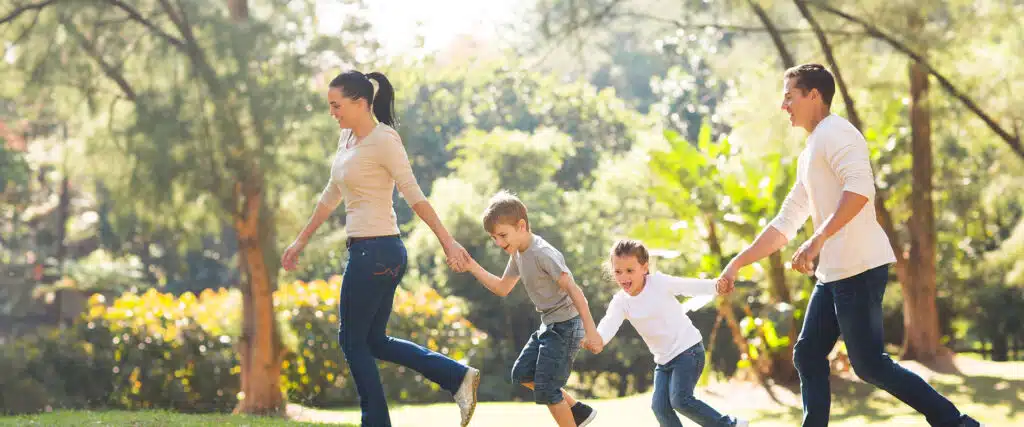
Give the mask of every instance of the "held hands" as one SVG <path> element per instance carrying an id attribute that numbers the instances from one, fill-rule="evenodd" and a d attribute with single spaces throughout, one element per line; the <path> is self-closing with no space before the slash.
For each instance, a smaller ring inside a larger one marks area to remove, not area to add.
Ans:
<path id="1" fill-rule="evenodd" d="M 450 240 L 442 245 L 446 256 L 448 265 L 454 272 L 463 272 L 468 271 L 473 262 L 467 250 L 455 240 Z"/>
<path id="2" fill-rule="evenodd" d="M 581 342 L 582 347 L 590 351 L 594 354 L 599 354 L 603 350 L 604 346 L 603 340 L 599 334 L 595 331 L 586 332 L 586 334 L 584 338 Z"/>
<path id="3" fill-rule="evenodd" d="M 815 268 L 815 261 L 819 254 L 824 244 L 825 240 L 824 236 L 816 233 L 814 236 L 802 244 L 794 254 L 791 260 L 791 267 L 798 272 L 809 275 L 814 274 Z"/>
<path id="4" fill-rule="evenodd" d="M 282 255 L 281 262 L 282 267 L 287 271 L 292 271 L 296 269 L 298 265 L 299 256 L 304 249 L 308 241 L 298 237 L 292 244 L 288 246 Z"/>
<path id="5" fill-rule="evenodd" d="M 716 280 L 716 291 L 718 295 L 724 295 L 730 293 L 734 290 L 739 268 L 735 266 L 731 261 Z"/>
<path id="6" fill-rule="evenodd" d="M 732 281 L 724 280 L 720 277 L 716 282 L 715 286 L 717 295 L 725 295 L 731 292 L 734 288 L 734 282 Z"/>

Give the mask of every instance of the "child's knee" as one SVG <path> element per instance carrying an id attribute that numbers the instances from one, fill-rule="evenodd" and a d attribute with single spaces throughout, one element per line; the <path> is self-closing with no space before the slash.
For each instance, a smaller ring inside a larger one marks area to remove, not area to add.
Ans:
<path id="1" fill-rule="evenodd" d="M 556 405 L 562 402 L 564 399 L 560 388 L 555 388 L 552 386 L 534 384 L 534 393 L 535 403 L 549 406 Z"/>
<path id="2" fill-rule="evenodd" d="M 510 374 L 511 381 L 515 384 L 520 384 L 531 383 L 534 381 L 532 369 L 528 369 L 525 365 L 515 364 Z"/>

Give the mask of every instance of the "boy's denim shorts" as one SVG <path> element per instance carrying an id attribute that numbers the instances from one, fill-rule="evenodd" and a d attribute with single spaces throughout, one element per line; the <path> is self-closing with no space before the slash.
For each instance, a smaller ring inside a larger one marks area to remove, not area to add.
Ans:
<path id="1" fill-rule="evenodd" d="M 585 334 L 581 318 L 577 316 L 566 321 L 553 323 L 549 325 L 541 324 L 540 328 L 531 335 L 512 368 L 511 376 L 513 383 L 520 384 L 533 382 L 535 403 L 549 405 L 560 403 L 563 399 L 561 388 L 565 386 L 570 374 L 573 361 L 580 348 Z"/>

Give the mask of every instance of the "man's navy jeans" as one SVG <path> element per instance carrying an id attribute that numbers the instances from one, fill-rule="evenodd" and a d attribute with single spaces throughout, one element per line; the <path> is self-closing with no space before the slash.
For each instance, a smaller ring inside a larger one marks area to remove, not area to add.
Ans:
<path id="1" fill-rule="evenodd" d="M 882 316 L 882 301 L 888 279 L 888 265 L 883 265 L 848 278 L 832 282 L 816 284 L 809 301 L 802 330 L 794 349 L 794 363 L 799 373 L 804 412 L 803 427 L 828 426 L 831 399 L 829 381 L 830 371 L 827 358 L 841 334 L 844 339 L 852 367 L 861 379 L 887 392 L 924 415 L 932 427 L 955 427 L 961 425 L 961 413 L 951 402 L 937 392 L 921 378 L 891 360 L 884 350 Z"/>

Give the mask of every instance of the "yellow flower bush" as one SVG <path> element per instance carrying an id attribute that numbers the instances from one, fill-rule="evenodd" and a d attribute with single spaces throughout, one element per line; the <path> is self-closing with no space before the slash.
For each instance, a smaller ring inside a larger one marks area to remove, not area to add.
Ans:
<path id="1" fill-rule="evenodd" d="M 5 383 L 31 387 L 47 397 L 35 399 L 19 408 L 0 407 L 3 412 L 21 412 L 53 407 L 165 408 L 190 412 L 227 411 L 234 407 L 239 389 L 239 367 L 235 343 L 240 329 L 241 295 L 238 289 L 221 289 L 175 295 L 151 289 L 142 294 L 126 293 L 110 301 L 98 293 L 91 297 L 83 317 L 72 328 L 47 335 L 41 335 L 9 347 L 0 362 L 8 361 L 26 374 L 17 374 Z M 323 280 L 283 283 L 274 294 L 274 303 L 283 341 L 289 351 L 282 365 L 282 390 L 293 401 L 316 406 L 354 405 L 359 403 L 337 340 L 341 276 Z M 464 316 L 464 305 L 457 298 L 444 298 L 427 286 L 416 286 L 414 292 L 400 289 L 395 296 L 394 309 L 388 332 L 392 336 L 412 340 L 464 363 L 481 356 L 476 352 L 486 348 L 486 336 L 474 328 Z M 382 363 L 380 372 L 389 398 L 412 402 L 446 401 L 451 396 L 400 366 Z"/>
<path id="2" fill-rule="evenodd" d="M 290 400 L 313 406 L 334 406 L 340 404 L 356 404 L 358 400 L 341 350 L 338 345 L 338 299 L 341 287 L 341 276 L 333 276 L 328 281 L 318 280 L 306 283 L 300 281 L 283 284 L 275 294 L 275 305 L 286 318 L 295 338 L 295 347 L 283 366 L 284 384 Z M 419 285 L 413 292 L 400 288 L 396 294 L 388 334 L 397 338 L 408 339 L 460 361 L 466 362 L 478 356 L 477 351 L 486 340 L 486 335 L 475 329 L 464 316 L 462 302 L 455 298 L 444 298 L 431 288 Z M 389 398 L 412 402 L 431 402 L 451 399 L 447 393 L 418 375 L 409 375 L 407 368 L 382 362 L 380 374 Z"/>

